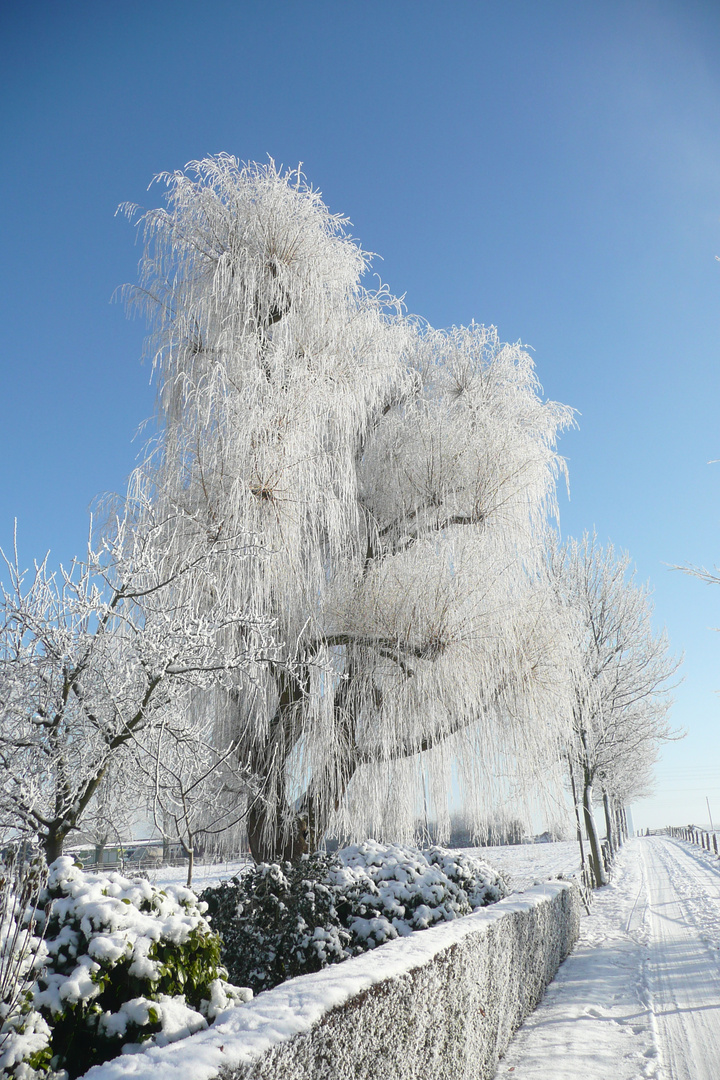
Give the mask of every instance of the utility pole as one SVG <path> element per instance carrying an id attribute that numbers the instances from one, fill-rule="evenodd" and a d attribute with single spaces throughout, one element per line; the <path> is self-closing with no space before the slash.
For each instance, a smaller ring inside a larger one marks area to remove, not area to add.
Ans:
<path id="1" fill-rule="evenodd" d="M 714 833 L 714 829 L 712 815 L 710 809 L 709 799 L 706 795 L 706 802 L 707 804 L 710 823 L 710 831 Z"/>

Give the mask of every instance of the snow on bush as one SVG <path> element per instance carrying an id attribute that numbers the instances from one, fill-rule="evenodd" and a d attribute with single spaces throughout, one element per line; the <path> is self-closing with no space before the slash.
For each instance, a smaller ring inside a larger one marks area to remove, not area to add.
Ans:
<path id="1" fill-rule="evenodd" d="M 340 898 L 329 877 L 335 861 L 323 854 L 303 857 L 298 864 L 259 864 L 242 875 L 205 890 L 200 896 L 208 904 L 208 916 L 214 928 L 220 932 L 223 943 L 222 957 L 233 981 L 242 973 L 241 982 L 257 992 L 270 988 L 294 976 L 314 971 L 352 955 L 351 936 L 338 910 Z"/>
<path id="2" fill-rule="evenodd" d="M 196 1033 L 183 1043 L 153 1048 L 134 1058 L 121 1057 L 92 1072 L 93 1080 L 335 1080 L 382 1077 L 397 1080 L 491 1080 L 514 1031 L 535 1005 L 577 939 L 582 905 L 578 889 L 572 883 L 552 881 L 479 910 L 464 918 L 441 922 L 424 932 L 390 941 L 379 948 L 280 985 L 258 996 L 242 1008 L 229 1010 L 214 1028 Z"/>
<path id="3" fill-rule="evenodd" d="M 203 891 L 212 925 L 223 937 L 223 958 L 232 979 L 252 987 L 255 992 L 268 989 L 294 976 L 312 972 L 373 948 L 389 940 L 461 916 L 504 897 L 509 892 L 504 878 L 481 859 L 434 848 L 427 852 L 369 841 L 343 849 L 333 856 L 322 853 L 303 857 L 298 864 L 259 864 L 244 875 Z"/>
<path id="4" fill-rule="evenodd" d="M 427 927 L 441 921 L 447 921 L 499 900 L 508 894 L 507 883 L 501 875 L 481 859 L 435 847 L 424 852 L 396 845 L 382 845 L 373 840 L 341 850 L 337 855 L 346 874 L 358 875 L 359 881 L 368 878 L 377 893 L 367 892 L 363 898 L 364 912 L 353 913 L 350 928 L 355 936 L 371 948 L 386 941 Z M 338 874 L 338 884 L 342 887 L 343 874 Z"/>
<path id="5" fill-rule="evenodd" d="M 13 1074 L 20 1080 L 25 1080 L 50 1064 L 73 1077 L 135 1045 L 164 1045 L 205 1027 L 219 1012 L 231 1005 L 249 1000 L 252 992 L 229 985 L 220 957 L 220 940 L 204 916 L 205 907 L 190 890 L 176 885 L 161 890 L 142 880 L 133 882 L 119 874 L 87 874 L 67 856 L 52 863 L 40 902 L 44 907 L 44 964 L 33 989 L 33 1034 L 44 1035 L 49 1051 L 41 1061 L 30 1058 Z"/>
<path id="6" fill-rule="evenodd" d="M 44 943 L 35 931 L 38 899 L 45 882 L 44 866 L 39 860 L 27 861 L 12 853 L 7 853 L 0 862 L 0 1076 L 21 1075 L 23 1071 L 50 1063 L 50 1031 L 45 1021 L 32 1006 L 32 984 L 44 962 L 46 951 Z"/>

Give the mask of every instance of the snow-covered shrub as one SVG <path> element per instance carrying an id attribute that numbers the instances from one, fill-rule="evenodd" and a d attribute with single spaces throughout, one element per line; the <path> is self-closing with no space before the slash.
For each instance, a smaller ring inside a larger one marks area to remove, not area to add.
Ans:
<path id="1" fill-rule="evenodd" d="M 373 948 L 386 941 L 465 914 L 502 898 L 508 891 L 505 880 L 483 860 L 435 848 L 425 853 L 409 848 L 368 841 L 329 855 L 304 856 L 297 864 L 259 864 L 241 877 L 205 890 L 201 897 L 207 902 L 209 919 L 223 937 L 223 959 L 233 980 L 251 986 L 255 992 L 270 988 L 293 976 L 308 973 Z"/>
<path id="2" fill-rule="evenodd" d="M 424 852 L 398 845 L 384 845 L 371 840 L 339 851 L 338 858 L 345 872 L 335 876 L 340 889 L 345 875 L 352 874 L 357 887 L 364 878 L 375 888 L 362 896 L 364 910 L 353 910 L 349 923 L 354 939 L 371 948 L 393 938 L 468 914 L 475 909 L 497 901 L 509 893 L 505 880 L 483 860 L 436 847 Z"/>
<path id="3" fill-rule="evenodd" d="M 0 861 L 0 1076 L 20 1076 L 33 1068 L 50 1064 L 50 1030 L 32 1003 L 32 985 L 45 957 L 45 945 L 36 930 L 36 918 L 39 896 L 45 882 L 45 868 L 41 859 L 27 860 L 22 852 L 6 852 Z"/>
<path id="4" fill-rule="evenodd" d="M 320 853 L 303 857 L 298 864 L 259 864 L 242 875 L 205 890 L 201 896 L 208 906 L 208 916 L 214 928 L 220 932 L 223 942 L 223 959 L 233 980 L 248 985 L 256 992 L 270 988 L 296 975 L 314 971 L 352 955 L 350 932 L 344 925 L 337 906 L 342 897 L 330 878 L 338 865 L 334 857 Z"/>
<path id="5" fill-rule="evenodd" d="M 120 1053 L 127 1044 L 167 1044 L 202 1028 L 229 1004 L 248 1000 L 252 994 L 226 983 L 227 972 L 220 960 L 220 940 L 204 916 L 204 907 L 191 890 L 176 885 L 160 890 L 145 880 L 132 881 L 117 873 L 88 875 L 68 857 L 57 859 L 50 867 L 47 885 L 40 901 L 48 905 L 45 928 L 46 961 L 34 990 L 34 1005 L 49 1026 L 53 1067 L 66 1069 L 71 1078 Z"/>

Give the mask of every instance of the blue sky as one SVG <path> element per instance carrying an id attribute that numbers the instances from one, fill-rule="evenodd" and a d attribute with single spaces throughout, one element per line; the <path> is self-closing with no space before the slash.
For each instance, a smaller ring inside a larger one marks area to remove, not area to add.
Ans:
<path id="1" fill-rule="evenodd" d="M 21 554 L 66 560 L 85 545 L 88 504 L 102 491 L 121 489 L 139 446 L 132 436 L 153 405 L 148 369 L 139 363 L 144 328 L 110 300 L 117 285 L 134 280 L 139 253 L 131 227 L 113 212 L 122 200 L 156 205 L 160 190 L 145 191 L 153 174 L 222 150 L 246 159 L 299 163 L 333 211 L 347 213 L 364 247 L 383 256 L 375 268 L 412 311 L 440 327 L 475 320 L 496 325 L 502 338 L 531 345 L 546 394 L 579 409 L 579 428 L 562 439 L 570 470 L 571 500 L 562 499 L 562 531 L 576 535 L 592 527 L 635 558 L 640 576 L 654 585 L 657 616 L 686 660 L 673 717 L 689 736 L 664 750 L 655 798 L 633 808 L 638 827 L 706 820 L 705 794 L 720 817 L 720 634 L 720 592 L 667 569 L 667 563 L 720 563 L 720 463 L 719 395 L 720 385 L 720 63 L 720 7 L 717 3 L 554 0 L 475 2 L 292 0 L 92 3 L 8 0 L 0 15 L 2 88 L 0 193 L 2 342 L 0 349 L 0 542 L 7 547 L 17 516 Z"/>

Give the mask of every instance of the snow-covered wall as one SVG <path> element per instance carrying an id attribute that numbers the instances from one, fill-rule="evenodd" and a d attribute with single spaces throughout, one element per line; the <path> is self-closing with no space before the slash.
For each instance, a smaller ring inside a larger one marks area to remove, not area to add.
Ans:
<path id="1" fill-rule="evenodd" d="M 577 888 L 566 882 L 549 882 L 465 917 L 388 943 L 367 954 L 289 981 L 220 1016 L 211 1028 L 172 1045 L 121 1058 L 90 1070 L 86 1080 L 279 1080 L 338 1080 L 346 1076 L 375 1080 L 380 1070 L 385 1080 L 489 1080 L 515 1029 L 535 1006 L 578 936 L 581 902 Z"/>

